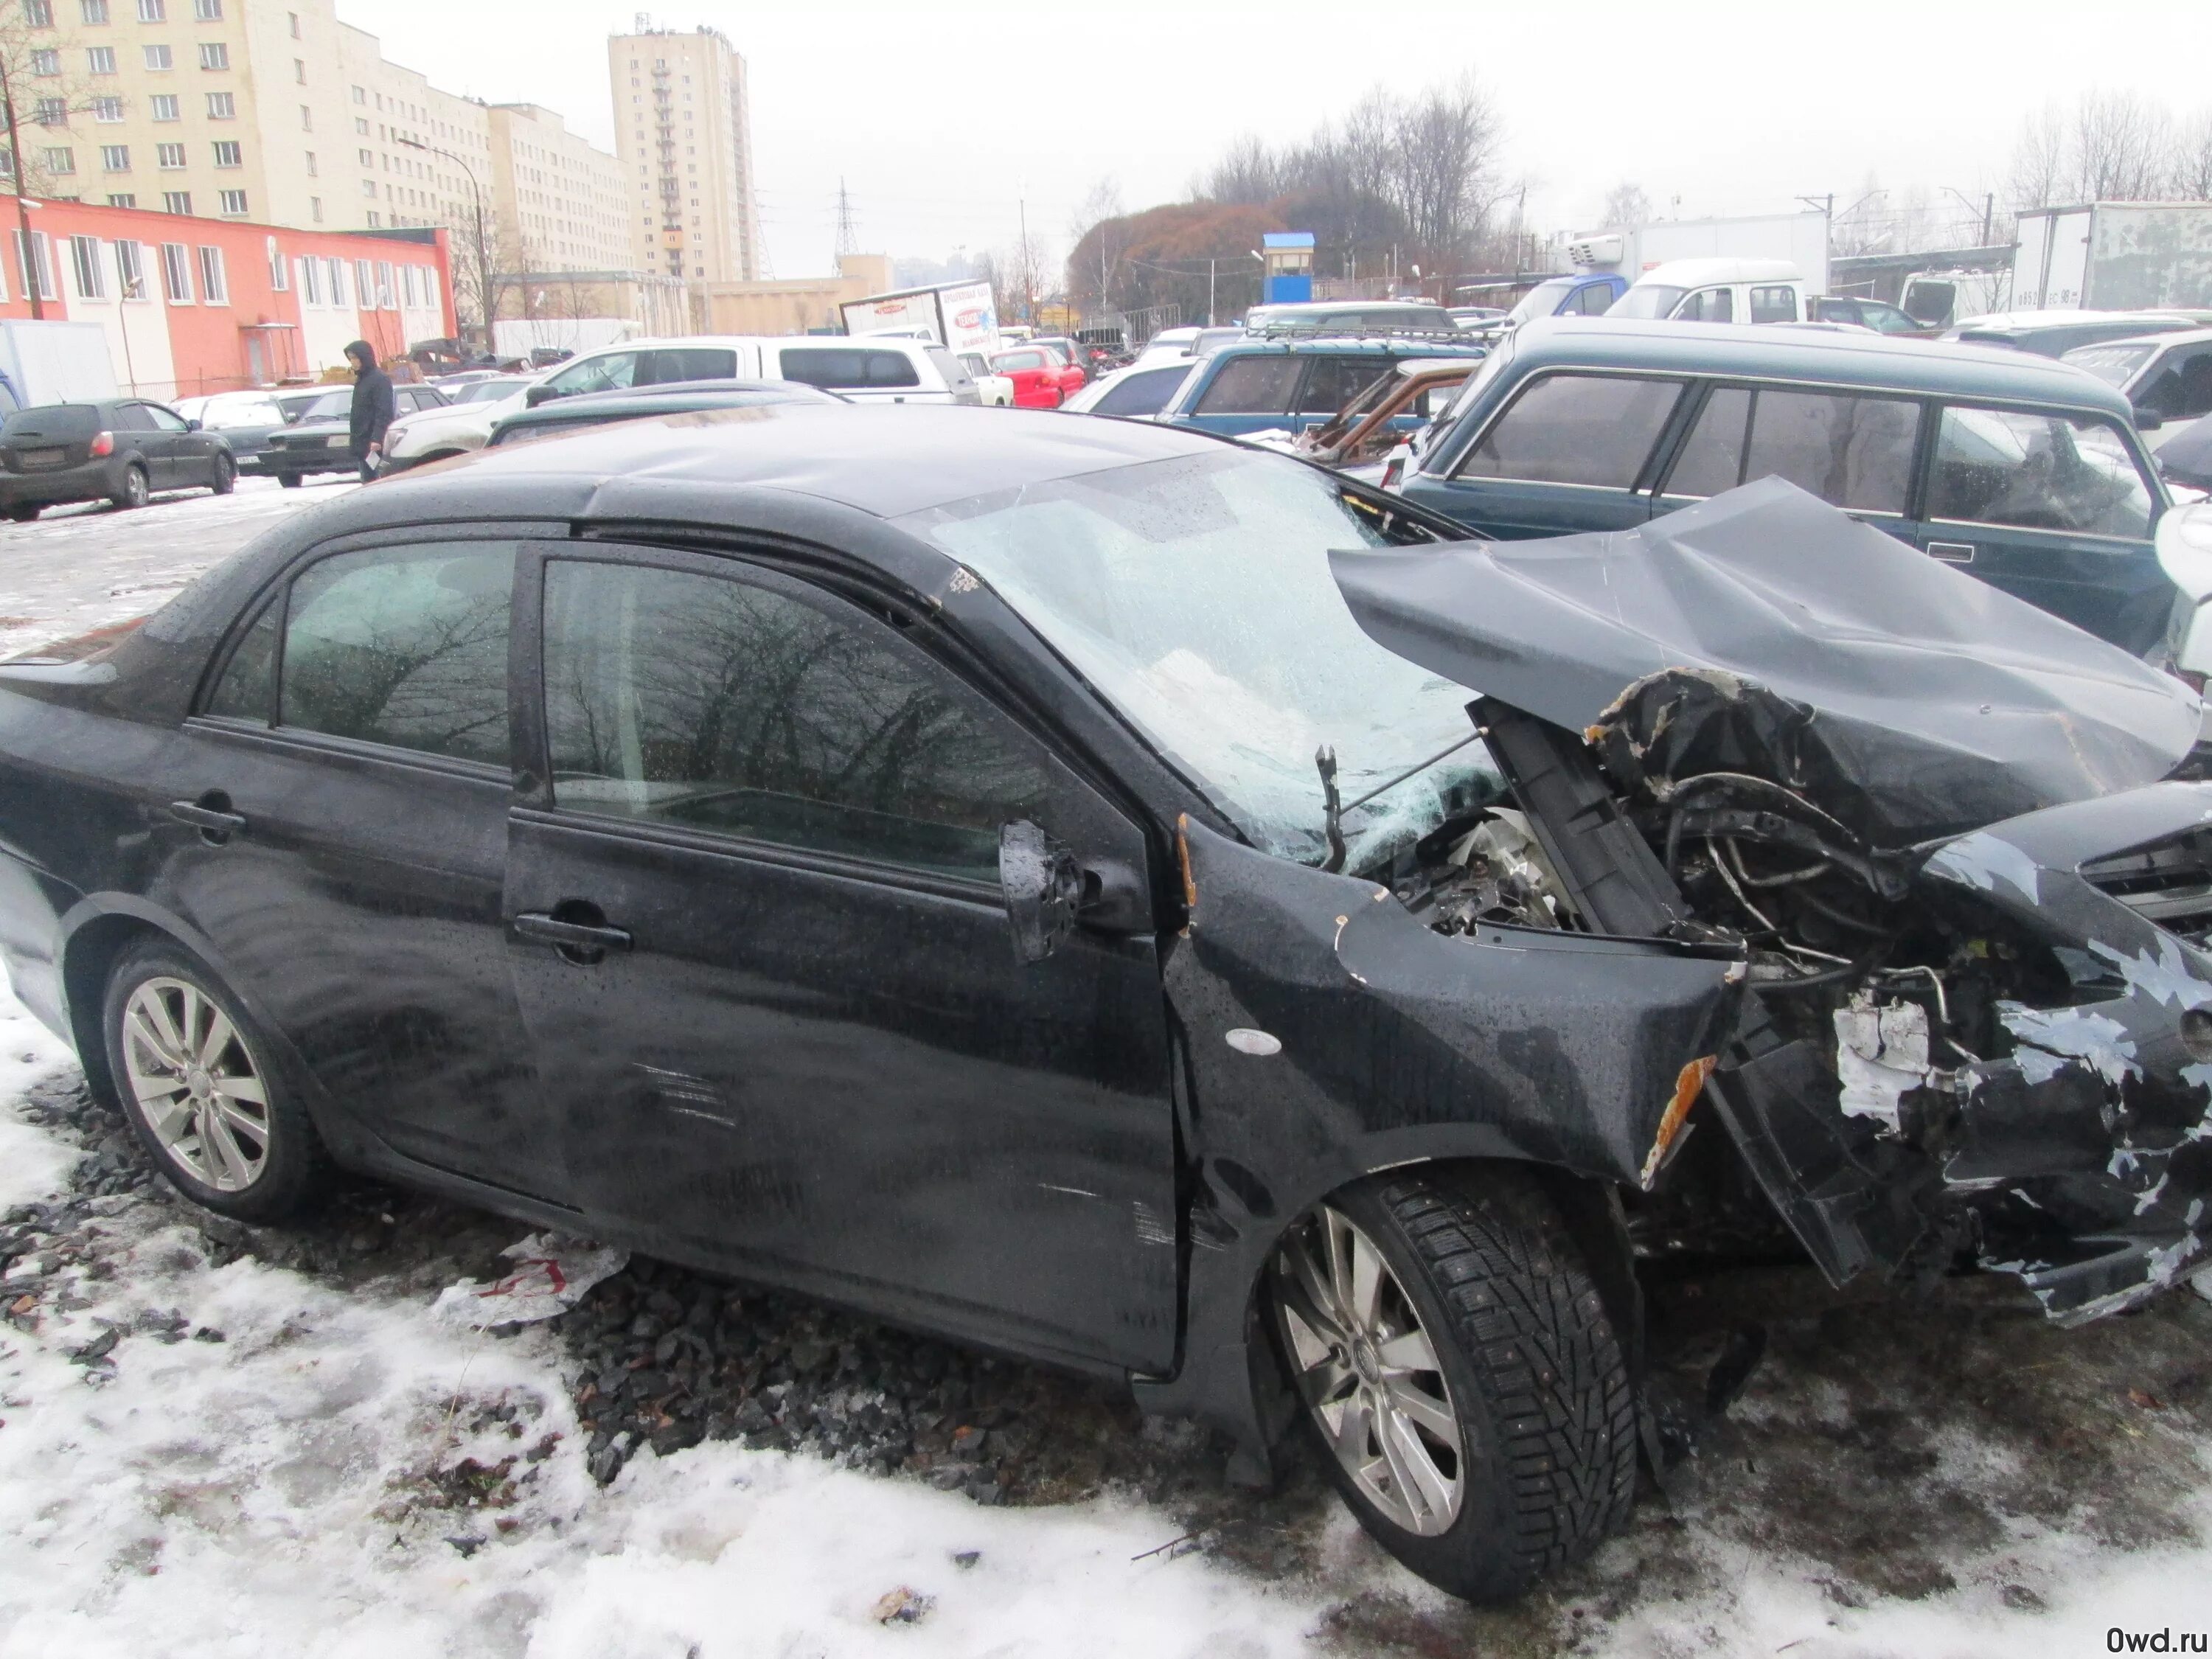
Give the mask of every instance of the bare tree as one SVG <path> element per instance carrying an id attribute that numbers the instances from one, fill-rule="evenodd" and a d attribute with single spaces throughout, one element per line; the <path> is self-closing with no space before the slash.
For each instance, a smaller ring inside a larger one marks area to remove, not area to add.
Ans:
<path id="1" fill-rule="evenodd" d="M 1281 193 L 1284 181 L 1282 167 L 1277 156 L 1258 136 L 1249 133 L 1240 136 L 1204 178 L 1200 194 L 1207 200 L 1232 204 L 1261 204 Z"/>
<path id="2" fill-rule="evenodd" d="M 2025 120 L 2014 152 L 2006 192 L 2009 204 L 2015 211 L 2029 210 L 2055 204 L 2065 185 L 2068 140 L 2066 125 L 2058 104 L 2053 100 Z"/>
<path id="3" fill-rule="evenodd" d="M 2207 108 L 2179 129 L 2170 151 L 2167 188 L 2174 198 L 2197 202 L 2212 201 L 2212 108 Z"/>
<path id="4" fill-rule="evenodd" d="M 1112 310 L 1127 236 L 1121 224 L 1127 216 L 1117 180 L 1109 175 L 1094 183 L 1070 223 L 1071 257 L 1068 274 L 1070 297 L 1079 305 Z"/>
<path id="5" fill-rule="evenodd" d="M 1399 197 L 1415 243 L 1438 264 L 1463 257 L 1485 232 L 1497 189 L 1500 124 L 1492 102 L 1475 76 L 1468 71 L 1449 86 L 1432 88 L 1406 110 L 1400 125 Z"/>
<path id="6" fill-rule="evenodd" d="M 93 112 L 100 100 L 62 73 L 64 54 L 51 21 L 36 21 L 26 0 L 0 0 L 0 131 L 5 137 L 4 179 L 15 201 L 15 227 L 21 246 L 16 266 L 34 318 L 44 318 L 46 301 L 53 298 L 51 270 L 38 270 L 27 204 L 30 198 L 65 195 L 56 181 L 75 169 L 76 144 L 68 142 L 71 117 Z M 67 170 L 58 173 L 60 158 L 67 158 Z"/>
<path id="7" fill-rule="evenodd" d="M 1650 198 L 1640 185 L 1625 180 L 1614 185 L 1607 194 L 1599 219 L 1602 228 L 1624 228 L 1642 224 L 1651 220 L 1653 211 Z"/>
<path id="8" fill-rule="evenodd" d="M 2078 100 L 2073 124 L 2070 179 L 2074 198 L 2082 201 L 2151 199 L 2163 193 L 2168 166 L 2171 121 L 2167 112 L 2133 92 L 2089 92 Z"/>

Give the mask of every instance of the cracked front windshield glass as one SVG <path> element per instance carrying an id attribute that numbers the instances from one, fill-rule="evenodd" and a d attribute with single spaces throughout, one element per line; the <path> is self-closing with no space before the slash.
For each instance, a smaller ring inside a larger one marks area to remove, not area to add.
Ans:
<path id="1" fill-rule="evenodd" d="M 1370 640 L 1351 616 L 1329 571 L 1329 550 L 1428 538 L 1425 532 L 1385 529 L 1383 514 L 1348 497 L 1322 473 L 1276 456 L 1231 452 L 1143 464 L 955 503 L 910 515 L 901 522 L 976 572 L 1261 849 L 1312 864 L 1327 857 L 1324 795 L 1315 753 L 1334 748 L 1342 799 L 1354 800 L 1468 735 L 1471 690 L 1414 665 Z M 1371 866 L 1462 808 L 1502 793 L 1495 767 L 1480 744 L 1457 751 L 1345 817 L 1351 871 Z"/>

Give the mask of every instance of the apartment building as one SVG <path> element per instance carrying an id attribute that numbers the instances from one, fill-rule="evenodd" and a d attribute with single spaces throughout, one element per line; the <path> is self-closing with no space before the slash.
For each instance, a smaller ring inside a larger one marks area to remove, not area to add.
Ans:
<path id="1" fill-rule="evenodd" d="M 720 32 L 702 27 L 694 31 L 647 30 L 609 37 L 609 60 L 617 132 L 635 264 L 644 271 L 705 284 L 758 281 L 763 264 L 759 213 L 754 185 L 745 62 Z"/>
<path id="2" fill-rule="evenodd" d="M 29 181 L 42 194 L 86 203 L 307 228 L 357 231 L 447 226 L 464 257 L 472 247 L 479 203 L 494 270 L 629 271 L 635 261 L 624 183 L 617 160 L 568 133 L 557 116 L 532 106 L 490 106 L 433 87 L 425 76 L 386 59 L 377 37 L 338 20 L 332 0 L 18 0 L 28 26 L 30 83 L 16 92 L 32 122 L 21 131 Z"/>

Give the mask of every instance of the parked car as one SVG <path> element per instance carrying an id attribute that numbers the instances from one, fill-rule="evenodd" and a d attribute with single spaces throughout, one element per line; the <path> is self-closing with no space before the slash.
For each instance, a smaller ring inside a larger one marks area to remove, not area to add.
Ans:
<path id="1" fill-rule="evenodd" d="M 0 514 L 18 521 L 35 520 L 46 507 L 106 499 L 118 509 L 143 507 L 155 492 L 203 487 L 226 495 L 234 488 L 237 470 L 228 443 L 219 432 L 198 430 L 167 406 L 143 400 L 115 400 L 42 405 L 16 410 L 0 421 Z"/>
<path id="2" fill-rule="evenodd" d="M 958 358 L 934 341 L 895 336 L 836 337 L 700 337 L 665 341 L 633 341 L 580 355 L 540 380 L 525 394 L 531 405 L 578 393 L 706 380 L 788 380 L 839 392 L 854 401 L 909 404 L 979 403 L 980 394 Z"/>
<path id="3" fill-rule="evenodd" d="M 521 408 L 502 415 L 495 424 L 484 448 L 495 448 L 622 421 L 690 416 L 800 404 L 838 404 L 847 401 L 837 394 L 795 382 L 713 381 L 709 380 L 580 395 L 535 409 Z"/>
<path id="4" fill-rule="evenodd" d="M 350 419 L 353 389 L 350 384 L 331 386 L 288 428 L 271 435 L 259 469 L 277 479 L 284 488 L 299 488 L 308 477 L 331 472 L 356 472 L 359 465 L 352 452 Z M 452 402 L 445 393 L 428 385 L 394 386 L 395 423 L 421 412 L 449 408 Z"/>
<path id="5" fill-rule="evenodd" d="M 181 398 L 168 407 L 198 428 L 220 433 L 230 448 L 234 464 L 242 471 L 252 470 L 248 465 L 266 449 L 270 436 L 288 424 L 283 410 L 269 393 L 262 391 L 242 391 Z"/>
<path id="6" fill-rule="evenodd" d="M 1285 458 L 1155 426 L 980 412 L 774 405 L 742 422 L 619 423 L 400 478 L 286 520 L 97 653 L 0 665 L 0 951 L 14 988 L 180 1193 L 223 1215 L 267 1223 L 313 1204 L 333 1165 L 1126 1384 L 1149 1411 L 1204 1419 L 1256 1478 L 1298 1431 L 1366 1528 L 1412 1570 L 1459 1595 L 1503 1598 L 1590 1549 L 1628 1516 L 1647 1402 L 1631 1229 L 1690 1250 L 1741 1225 L 1796 1239 L 1835 1282 L 1979 1260 L 2075 1322 L 2137 1304 L 2203 1260 L 2203 1084 L 2209 786 L 2160 782 L 2195 742 L 2201 705 L 2184 686 L 1769 479 L 1615 538 L 1443 546 L 1450 525 Z"/>
<path id="7" fill-rule="evenodd" d="M 1480 368 L 1481 356 L 1411 358 L 1400 362 L 1394 371 L 1376 379 L 1330 419 L 1308 426 L 1296 439 L 1291 453 L 1317 464 L 1335 468 L 1379 468 L 1393 448 L 1443 413 L 1462 386 Z"/>
<path id="8" fill-rule="evenodd" d="M 1148 419 L 1158 414 L 1192 372 L 1193 360 L 1184 358 L 1146 364 L 1139 361 L 1082 387 L 1066 399 L 1063 406 L 1071 412 Z"/>
<path id="9" fill-rule="evenodd" d="M 1504 320 L 1508 314 L 1507 308 L 1486 306 L 1458 306 L 1447 308 L 1449 315 L 1455 324 L 1464 329 L 1479 330 Z"/>
<path id="10" fill-rule="evenodd" d="M 2154 452 L 2185 423 L 2212 414 L 2212 329 L 2190 329 L 2077 347 L 2062 355 L 2060 361 L 2090 373 L 2116 388 L 2134 409 L 2138 428 L 2154 434 L 2147 441 Z"/>
<path id="11" fill-rule="evenodd" d="M 526 390 L 540 377 L 533 375 L 500 375 L 472 382 L 452 392 L 449 404 L 404 415 L 395 421 L 387 434 L 380 477 L 483 448 L 495 423 L 504 415 L 524 408 Z"/>
<path id="12" fill-rule="evenodd" d="M 2076 309 L 1985 314 L 1942 333 L 1942 340 L 1968 344 L 2003 347 L 2047 357 L 2058 357 L 2081 347 L 2112 340 L 2195 329 L 2201 325 L 2196 319 L 2180 313 L 2094 312 Z"/>
<path id="13" fill-rule="evenodd" d="M 1053 355 L 1080 377 L 1063 389 L 1070 394 L 1091 379 L 1089 352 L 1081 345 L 1068 337 L 1037 336 L 1029 342 L 1027 349 L 1044 351 Z"/>
<path id="14" fill-rule="evenodd" d="M 1375 333 L 1431 333 L 1449 336 L 1458 331 L 1456 323 L 1443 307 L 1424 301 L 1332 301 L 1258 305 L 1248 310 L 1243 325 L 1249 333 L 1285 332 L 1343 334 Z"/>
<path id="15" fill-rule="evenodd" d="M 1808 320 L 1856 325 L 1893 337 L 1934 338 L 1942 331 L 1942 325 L 1923 323 L 1896 306 L 1857 296 L 1818 296 L 1812 303 L 1812 315 Z"/>
<path id="16" fill-rule="evenodd" d="M 1614 271 L 1591 271 L 1568 274 L 1545 279 L 1520 299 L 1501 319 L 1504 325 L 1515 327 L 1537 318 L 1560 315 L 1601 315 L 1608 312 L 1629 287 L 1628 278 Z"/>
<path id="17" fill-rule="evenodd" d="M 1012 407 L 1014 400 L 1014 386 L 1011 380 L 991 370 L 987 354 L 981 351 L 964 352 L 956 354 L 976 388 L 978 401 L 985 406 Z"/>
<path id="18" fill-rule="evenodd" d="M 994 354 L 988 360 L 993 372 L 1012 382 L 1014 406 L 1027 409 L 1056 409 L 1083 386 L 1082 371 L 1067 362 L 1060 354 L 1034 342 Z"/>
<path id="19" fill-rule="evenodd" d="M 276 404 L 287 424 L 297 424 L 309 409 L 328 395 L 334 386 L 329 383 L 318 385 L 281 387 L 268 392 L 269 398 Z"/>
<path id="20" fill-rule="evenodd" d="M 1158 417 L 1162 422 L 1235 436 L 1278 430 L 1290 435 L 1331 420 L 1354 398 L 1407 360 L 1465 358 L 1471 349 L 1462 334 L 1450 341 L 1383 337 L 1370 338 L 1252 338 L 1222 349 L 1200 362 Z"/>
<path id="21" fill-rule="evenodd" d="M 1177 358 L 1188 359 L 1193 355 L 1191 346 L 1202 331 L 1197 326 L 1177 326 L 1164 330 L 1152 337 L 1139 353 L 1132 366 L 1143 367 Z"/>
<path id="22" fill-rule="evenodd" d="M 1395 486 L 1407 498 L 1488 537 L 1522 538 L 1626 528 L 1765 476 L 1781 476 L 1911 545 L 2139 655 L 2160 651 L 2175 612 L 2176 592 L 2158 567 L 2151 533 L 2166 500 L 2121 396 L 2086 374 L 2024 353 L 1998 353 L 1868 335 L 1622 320 L 1608 318 L 1532 323 L 1500 345 L 1454 406 L 1448 431 L 1435 435 Z"/>
<path id="23" fill-rule="evenodd" d="M 1717 323 L 1769 324 L 1807 319 L 1808 288 L 1796 265 L 1787 259 L 1699 257 L 1666 262 L 1644 273 L 1616 300 L 1606 314 L 1626 319 L 1663 319 Z"/>

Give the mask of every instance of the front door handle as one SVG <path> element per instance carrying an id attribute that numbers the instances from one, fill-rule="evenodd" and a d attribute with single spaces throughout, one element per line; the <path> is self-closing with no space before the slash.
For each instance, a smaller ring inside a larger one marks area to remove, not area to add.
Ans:
<path id="1" fill-rule="evenodd" d="M 171 802 L 167 810 L 174 818 L 199 829 L 210 844 L 218 844 L 246 830 L 247 821 L 244 816 L 230 810 L 229 798 L 221 791 L 209 791 L 194 801 Z"/>
<path id="2" fill-rule="evenodd" d="M 1926 544 L 1929 556 L 1948 562 L 1968 563 L 1973 562 L 1977 549 L 1975 544 L 1963 542 L 1932 540 Z"/>
<path id="3" fill-rule="evenodd" d="M 554 945 L 573 959 L 595 961 L 608 950 L 627 951 L 632 947 L 633 937 L 628 931 L 603 924 L 568 920 L 548 913 L 522 913 L 514 918 L 514 928 L 520 938 Z"/>

